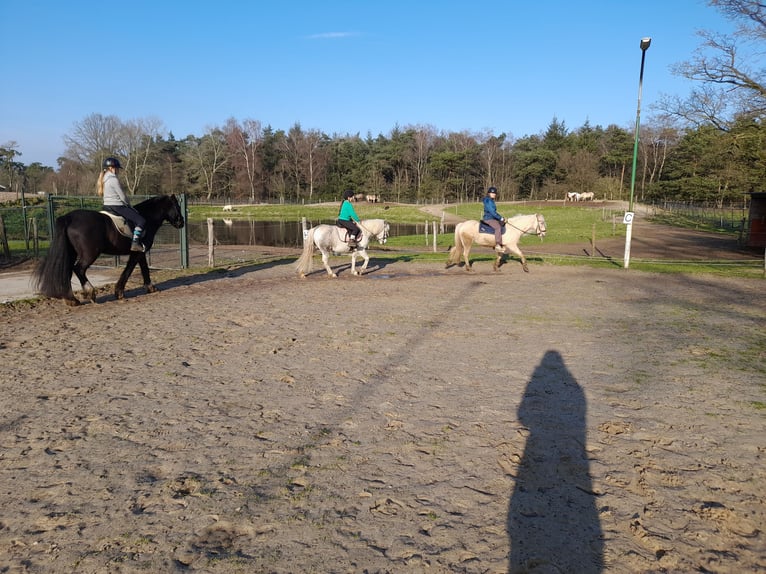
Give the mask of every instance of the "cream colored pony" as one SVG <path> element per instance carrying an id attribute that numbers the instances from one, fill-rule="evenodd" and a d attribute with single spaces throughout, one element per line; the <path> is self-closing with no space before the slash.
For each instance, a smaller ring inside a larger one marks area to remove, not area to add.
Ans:
<path id="1" fill-rule="evenodd" d="M 353 251 L 349 249 L 346 230 L 336 225 L 322 224 L 309 229 L 304 240 L 304 246 L 302 254 L 296 263 L 296 269 L 302 279 L 312 270 L 314 251 L 315 247 L 320 250 L 323 264 L 329 276 L 338 277 L 329 264 L 329 257 L 331 253 L 335 255 L 350 253 L 351 259 L 351 274 L 356 275 L 363 275 L 369 263 L 369 257 L 366 250 L 371 239 L 375 239 L 381 244 L 386 244 L 390 227 L 386 221 L 381 219 L 372 219 L 370 220 L 363 220 L 358 224 L 362 232 L 362 237 L 358 242 L 357 248 Z M 356 269 L 356 256 L 360 256 L 365 260 L 360 270 Z"/>
<path id="2" fill-rule="evenodd" d="M 494 270 L 498 271 L 503 255 L 510 253 L 517 255 L 520 259 L 522 267 L 525 272 L 529 271 L 525 257 L 518 246 L 518 241 L 523 235 L 530 234 L 536 235 L 542 239 L 546 233 L 546 223 L 542 214 L 514 216 L 506 221 L 502 238 L 504 249 L 502 253 L 496 252 L 496 258 L 494 262 Z M 472 268 L 469 258 L 471 246 L 475 243 L 476 245 L 494 248 L 495 242 L 494 233 L 480 232 L 480 222 L 475 220 L 469 220 L 457 224 L 455 228 L 455 246 L 451 249 L 446 268 L 460 263 L 461 254 L 464 259 L 466 270 L 471 272 Z"/>

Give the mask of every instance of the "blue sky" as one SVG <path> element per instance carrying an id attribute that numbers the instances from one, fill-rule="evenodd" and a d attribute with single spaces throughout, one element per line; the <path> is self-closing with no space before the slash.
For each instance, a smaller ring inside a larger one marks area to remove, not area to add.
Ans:
<path id="1" fill-rule="evenodd" d="M 631 129 L 635 122 L 642 36 L 653 37 L 645 62 L 641 119 L 651 117 L 651 106 L 662 94 L 687 95 L 692 84 L 671 74 L 672 65 L 691 58 L 700 43 L 699 29 L 731 32 L 731 24 L 703 0 L 542 0 L 538 2 L 510 0 L 381 0 L 207 1 L 139 0 L 123 3 L 88 1 L 0 0 L 4 60 L 0 104 L 0 146 L 15 140 L 23 163 L 39 162 L 53 167 L 64 150 L 63 136 L 90 114 L 115 115 L 121 119 L 158 118 L 177 139 L 203 135 L 209 128 L 223 125 L 228 118 L 258 120 L 265 126 L 287 130 L 294 124 L 332 134 L 388 135 L 395 126 L 428 125 L 440 131 L 503 132 L 515 138 L 544 132 L 554 117 L 573 130 L 589 121 L 592 126 L 614 124 Z"/>

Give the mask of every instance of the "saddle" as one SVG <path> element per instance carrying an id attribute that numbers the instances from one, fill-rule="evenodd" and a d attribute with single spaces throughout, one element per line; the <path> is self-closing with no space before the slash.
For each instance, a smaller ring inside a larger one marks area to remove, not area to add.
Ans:
<path id="1" fill-rule="evenodd" d="M 338 231 L 339 237 L 344 243 L 348 243 L 349 239 L 349 230 L 339 223 L 337 219 L 335 224 Z"/>
<path id="2" fill-rule="evenodd" d="M 482 233 L 490 234 L 494 235 L 494 229 L 489 225 L 482 220 L 479 220 L 479 232 Z M 501 234 L 505 234 L 506 230 L 506 226 L 502 224 L 501 229 Z"/>
<path id="3" fill-rule="evenodd" d="M 121 216 L 115 214 L 109 211 L 103 210 L 99 212 L 109 217 L 117 230 L 120 234 L 128 238 L 132 238 L 133 232 L 128 222 Z"/>

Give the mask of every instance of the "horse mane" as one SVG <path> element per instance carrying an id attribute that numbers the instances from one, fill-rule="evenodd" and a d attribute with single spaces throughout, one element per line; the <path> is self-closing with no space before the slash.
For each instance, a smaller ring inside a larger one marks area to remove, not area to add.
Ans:
<path id="1" fill-rule="evenodd" d="M 163 202 L 167 201 L 169 196 L 165 195 L 151 197 L 135 205 L 136 210 L 143 214 L 147 212 L 155 211 L 154 205 L 159 205 Z"/>

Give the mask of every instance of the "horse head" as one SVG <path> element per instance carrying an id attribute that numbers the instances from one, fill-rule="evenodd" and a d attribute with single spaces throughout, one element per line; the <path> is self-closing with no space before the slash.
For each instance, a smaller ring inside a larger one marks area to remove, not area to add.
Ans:
<path id="1" fill-rule="evenodd" d="M 381 245 L 386 243 L 390 230 L 390 226 L 388 222 L 384 221 L 383 222 L 382 230 L 376 235 L 376 238 Z"/>
<path id="2" fill-rule="evenodd" d="M 535 214 L 536 218 L 535 232 L 541 239 L 544 238 L 547 230 L 545 220 L 543 215 L 539 213 Z"/>
<path id="3" fill-rule="evenodd" d="M 385 244 L 389 235 L 390 225 L 385 220 L 377 219 L 370 220 L 363 220 L 360 224 L 364 234 L 372 238 L 374 237 L 380 244 Z"/>
<path id="4" fill-rule="evenodd" d="M 183 228 L 185 223 L 179 202 L 175 195 L 170 195 L 169 198 L 170 202 L 170 206 L 165 214 L 165 218 L 174 228 L 179 229 Z"/>

